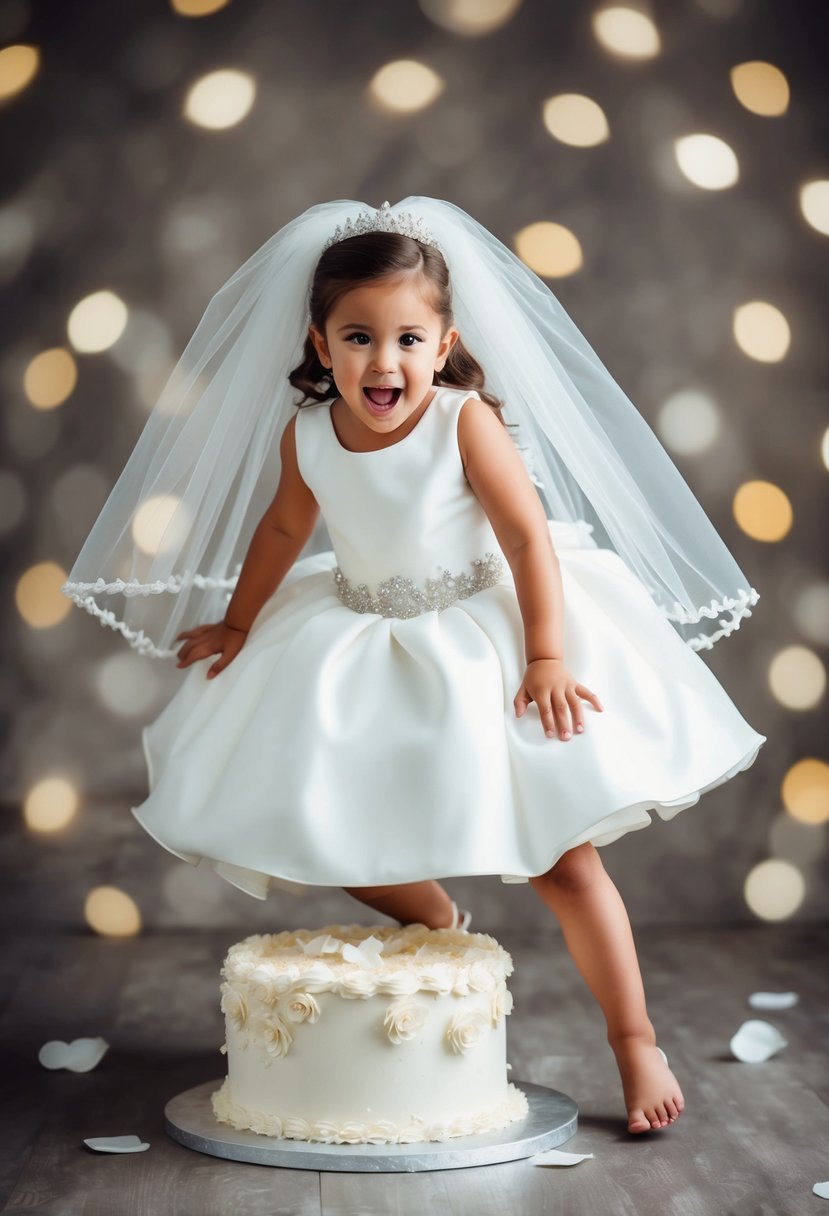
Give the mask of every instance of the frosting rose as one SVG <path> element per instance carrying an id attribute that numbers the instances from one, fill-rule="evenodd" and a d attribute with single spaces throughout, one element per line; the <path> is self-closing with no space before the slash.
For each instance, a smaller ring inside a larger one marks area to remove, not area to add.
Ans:
<path id="1" fill-rule="evenodd" d="M 313 1023 L 318 1020 L 320 1013 L 318 1002 L 310 993 L 293 992 L 279 1000 L 278 1011 L 281 1017 L 288 1022 L 297 1024 L 307 1021 Z"/>
<path id="2" fill-rule="evenodd" d="M 242 1030 L 247 1022 L 248 1014 L 248 1004 L 244 993 L 226 982 L 222 987 L 222 993 L 220 1005 L 221 1010 L 238 1030 Z"/>
<path id="3" fill-rule="evenodd" d="M 489 1028 L 489 1018 L 480 1011 L 476 1010 L 456 1014 L 451 1018 L 446 1030 L 445 1037 L 448 1044 L 455 1053 L 464 1054 L 471 1048 L 478 1044 L 484 1036 Z"/>
<path id="4" fill-rule="evenodd" d="M 394 1001 L 388 1006 L 384 1020 L 389 1040 L 395 1045 L 412 1039 L 423 1026 L 426 1019 L 426 1009 L 404 997 Z"/>
<path id="5" fill-rule="evenodd" d="M 494 987 L 495 979 L 490 968 L 486 962 L 478 960 L 472 963 L 469 969 L 468 977 L 468 981 L 470 989 L 478 991 L 489 991 Z"/>
<path id="6" fill-rule="evenodd" d="M 491 1013 L 493 1025 L 497 1026 L 503 1016 L 510 1014 L 513 1008 L 513 997 L 511 992 L 509 992 L 504 981 L 495 986 L 492 994 Z"/>
<path id="7" fill-rule="evenodd" d="M 291 1045 L 293 1037 L 286 1022 L 277 1014 L 272 1014 L 261 1019 L 257 1027 L 251 1028 L 252 1032 L 263 1044 L 268 1055 L 272 1057 L 283 1057 L 287 1055 Z"/>

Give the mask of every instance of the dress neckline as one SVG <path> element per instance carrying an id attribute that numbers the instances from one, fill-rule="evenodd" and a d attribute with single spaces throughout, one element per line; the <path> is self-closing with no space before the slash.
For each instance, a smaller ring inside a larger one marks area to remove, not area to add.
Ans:
<path id="1" fill-rule="evenodd" d="M 356 451 L 346 448 L 340 440 L 335 429 L 331 412 L 334 403 L 325 408 L 332 436 L 338 448 L 348 456 L 364 456 L 375 455 L 398 447 L 406 441 L 419 430 L 426 417 L 433 410 L 438 394 L 449 386 L 435 386 L 435 392 L 426 409 L 410 432 L 401 439 L 392 444 L 380 448 L 363 451 Z"/>

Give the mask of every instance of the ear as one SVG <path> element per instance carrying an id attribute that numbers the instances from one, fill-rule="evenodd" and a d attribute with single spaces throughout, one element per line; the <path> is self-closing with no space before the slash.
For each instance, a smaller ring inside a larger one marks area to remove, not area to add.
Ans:
<path id="1" fill-rule="evenodd" d="M 446 333 L 442 339 L 436 354 L 435 367 L 436 372 L 442 370 L 446 362 L 453 347 L 460 337 L 459 331 L 452 326 Z"/>
<path id="2" fill-rule="evenodd" d="M 325 337 L 315 326 L 310 325 L 308 333 L 320 361 L 325 368 L 330 369 L 332 366 L 332 361 Z"/>

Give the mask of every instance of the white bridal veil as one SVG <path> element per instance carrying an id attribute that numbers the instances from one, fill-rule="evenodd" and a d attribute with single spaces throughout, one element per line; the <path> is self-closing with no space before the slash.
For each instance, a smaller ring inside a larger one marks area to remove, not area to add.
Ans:
<path id="1" fill-rule="evenodd" d="M 517 425 L 521 448 L 550 518 L 584 524 L 585 542 L 616 550 L 690 647 L 705 650 L 737 629 L 759 598 L 660 442 L 544 282 L 480 224 L 451 202 L 411 195 L 383 212 L 356 201 L 340 200 L 314 205 L 282 228 L 254 253 L 213 297 L 149 417 L 134 449 L 61 590 L 145 656 L 173 657 L 175 636 L 184 628 L 222 618 L 254 529 L 276 491 L 280 472 L 279 441 L 300 397 L 286 377 L 300 361 L 309 322 L 308 295 L 316 262 L 337 227 L 355 221 L 391 228 L 422 224 L 440 246 L 450 271 L 455 321 L 465 344 L 485 369 L 487 389 L 505 401 L 504 420 Z"/>

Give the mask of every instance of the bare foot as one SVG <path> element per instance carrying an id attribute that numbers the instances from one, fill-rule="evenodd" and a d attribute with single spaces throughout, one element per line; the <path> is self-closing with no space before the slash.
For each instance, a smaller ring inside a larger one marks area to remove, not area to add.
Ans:
<path id="1" fill-rule="evenodd" d="M 615 1055 L 622 1079 L 624 1095 L 628 1116 L 628 1131 L 638 1133 L 660 1129 L 675 1121 L 685 1108 L 684 1098 L 677 1081 L 654 1042 L 642 1036 L 627 1035 L 610 1042 Z"/>

